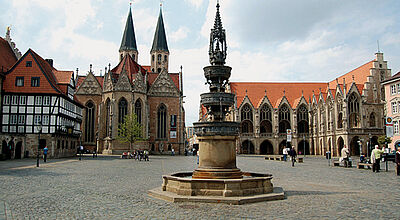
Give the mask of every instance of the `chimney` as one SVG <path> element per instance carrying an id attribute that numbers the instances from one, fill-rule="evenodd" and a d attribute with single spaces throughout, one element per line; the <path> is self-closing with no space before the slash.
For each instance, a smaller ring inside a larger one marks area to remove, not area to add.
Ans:
<path id="1" fill-rule="evenodd" d="M 53 59 L 45 59 L 45 61 L 49 64 L 50 64 L 51 67 L 53 67 Z"/>

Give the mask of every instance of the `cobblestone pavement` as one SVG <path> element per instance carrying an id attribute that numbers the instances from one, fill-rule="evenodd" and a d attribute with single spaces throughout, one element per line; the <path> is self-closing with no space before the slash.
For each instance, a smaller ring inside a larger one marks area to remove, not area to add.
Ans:
<path id="1" fill-rule="evenodd" d="M 287 194 L 285 200 L 256 203 L 237 206 L 221 204 L 181 203 L 170 203 L 147 196 L 147 190 L 162 186 L 162 175 L 180 171 L 192 171 L 196 166 L 196 157 L 190 156 L 151 156 L 149 162 L 121 159 L 117 157 L 101 156 L 96 158 L 85 157 L 81 162 L 75 158 L 49 161 L 53 163 L 49 163 L 38 168 L 29 167 L 35 160 L 6 161 L 0 163 L 0 219 L 166 219 L 340 219 L 400 219 L 400 177 L 395 176 L 393 165 L 390 161 L 389 172 L 374 173 L 366 169 L 328 167 L 327 161 L 321 157 L 307 157 L 304 163 L 291 167 L 291 162 L 267 161 L 260 157 L 250 157 L 238 156 L 237 166 L 244 171 L 270 173 L 274 175 L 273 184 L 283 188 Z"/>

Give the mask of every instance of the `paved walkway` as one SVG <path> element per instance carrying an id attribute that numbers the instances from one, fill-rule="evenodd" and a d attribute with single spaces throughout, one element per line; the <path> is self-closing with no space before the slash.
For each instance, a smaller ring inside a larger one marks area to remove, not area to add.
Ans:
<path id="1" fill-rule="evenodd" d="M 374 173 L 366 169 L 328 167 L 327 161 L 321 157 L 306 157 L 305 162 L 292 168 L 290 162 L 267 161 L 260 157 L 252 157 L 238 156 L 237 166 L 244 171 L 270 173 L 274 175 L 273 184 L 282 187 L 286 192 L 286 200 L 250 204 L 238 206 L 221 204 L 203 204 L 195 203 L 173 204 L 147 196 L 147 190 L 161 186 L 162 182 L 161 175 L 181 171 L 192 171 L 197 165 L 195 156 L 152 156 L 148 162 L 101 156 L 97 158 L 85 157 L 81 162 L 76 158 L 49 160 L 48 164 L 35 168 L 37 162 L 33 159 L 6 161 L 0 162 L 0 219 L 166 219 L 340 219 L 400 219 L 400 177 L 395 176 L 393 163 L 390 163 L 389 172 Z"/>

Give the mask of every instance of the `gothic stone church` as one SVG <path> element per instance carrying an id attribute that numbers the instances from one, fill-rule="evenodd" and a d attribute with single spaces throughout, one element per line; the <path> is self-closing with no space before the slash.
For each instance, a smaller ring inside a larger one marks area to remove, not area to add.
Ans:
<path id="1" fill-rule="evenodd" d="M 83 146 L 88 149 L 97 149 L 99 153 L 110 154 L 119 154 L 125 151 L 137 149 L 147 149 L 154 153 L 167 153 L 173 149 L 177 153 L 184 153 L 184 121 L 185 115 L 182 103 L 183 94 L 182 87 L 182 73 L 168 73 L 169 53 L 164 26 L 161 7 L 150 54 L 151 66 L 143 66 L 138 64 L 138 54 L 131 8 L 129 12 L 119 52 L 120 56 L 120 63 L 113 68 L 109 67 L 104 76 L 97 76 L 90 70 L 86 76 L 77 76 L 77 82 L 76 97 L 85 107 L 83 114 L 82 133 L 81 141 Z M 135 112 L 143 128 L 143 135 L 146 141 L 134 143 L 133 149 L 129 149 L 129 143 L 122 143 L 117 140 L 119 122 L 123 122 L 123 116 Z"/>

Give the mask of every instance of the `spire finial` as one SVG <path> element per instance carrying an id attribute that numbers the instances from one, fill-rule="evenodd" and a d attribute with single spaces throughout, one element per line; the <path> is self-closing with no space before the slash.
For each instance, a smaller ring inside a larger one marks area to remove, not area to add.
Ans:
<path id="1" fill-rule="evenodd" d="M 285 92 L 286 92 L 284 88 L 283 92 L 283 96 L 285 96 Z"/>
<path id="2" fill-rule="evenodd" d="M 304 96 L 303 89 L 302 91 L 302 98 Z"/>
<path id="3" fill-rule="evenodd" d="M 354 75 L 352 75 L 352 79 L 354 83 Z"/>
<path id="4" fill-rule="evenodd" d="M 109 70 L 110 72 L 111 70 L 111 66 L 110 62 L 108 66 Z"/>
<path id="5" fill-rule="evenodd" d="M 92 72 L 92 64 L 90 64 L 90 72 Z"/>
<path id="6" fill-rule="evenodd" d="M 163 5 L 163 0 L 160 0 L 160 9 Z"/>
<path id="7" fill-rule="evenodd" d="M 267 96 L 267 90 L 265 88 L 265 96 Z"/>
<path id="8" fill-rule="evenodd" d="M 380 53 L 380 49 L 379 40 L 377 40 L 378 52 L 379 53 Z"/>
<path id="9" fill-rule="evenodd" d="M 226 54 L 226 38 L 225 31 L 222 26 L 222 23 L 219 8 L 219 1 L 217 1 L 216 9 L 217 7 L 214 25 L 213 29 L 211 29 L 210 40 L 209 54 L 210 58 L 210 63 L 213 65 L 223 65 L 225 64 Z"/>

